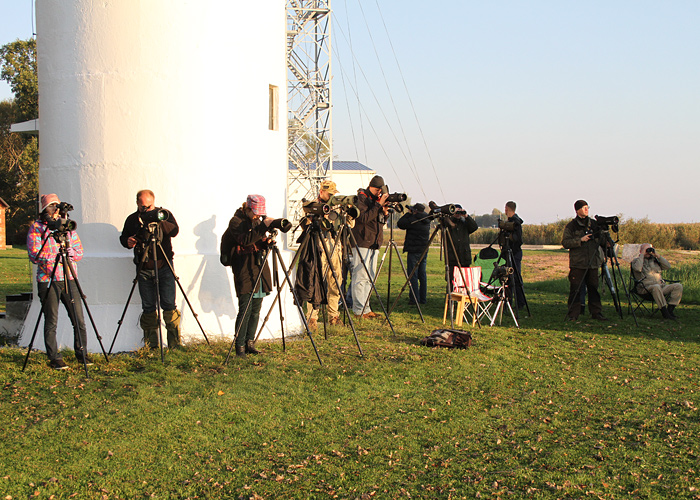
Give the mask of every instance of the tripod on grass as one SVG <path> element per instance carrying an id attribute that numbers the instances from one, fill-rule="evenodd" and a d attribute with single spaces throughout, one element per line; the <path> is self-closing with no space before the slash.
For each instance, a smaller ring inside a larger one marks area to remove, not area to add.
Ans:
<path id="1" fill-rule="evenodd" d="M 147 263 L 152 263 L 153 271 L 153 279 L 155 283 L 156 312 L 157 316 L 157 338 L 161 361 L 164 362 L 165 355 L 162 334 L 162 320 L 160 294 L 160 270 L 167 265 L 175 280 L 208 345 L 210 345 L 208 338 L 183 288 L 171 262 L 165 255 L 162 245 L 162 229 L 159 221 L 143 224 L 147 234 L 144 242 L 140 244 L 140 258 L 130 291 L 110 347 L 109 353 L 111 354 L 138 281 Z M 165 257 L 158 259 L 158 250 Z"/>
<path id="2" fill-rule="evenodd" d="M 59 248 L 50 278 L 47 291 L 47 295 L 42 302 L 42 306 L 34 328 L 22 370 L 25 370 L 31 353 L 42 315 L 45 315 L 45 308 L 48 301 L 48 294 L 52 293 L 52 288 L 55 283 L 56 271 L 59 264 L 63 267 L 63 282 L 64 288 L 69 298 L 69 310 L 74 330 L 74 334 L 80 349 L 85 375 L 89 378 L 87 366 L 87 346 L 83 344 L 82 336 L 79 330 L 79 317 L 77 313 L 76 299 L 70 285 L 70 281 L 74 282 L 86 311 L 105 358 L 108 363 L 110 361 L 102 343 L 102 339 L 97 329 L 92 315 L 74 269 L 67 254 L 67 236 L 66 231 L 54 231 L 51 235 L 58 244 Z M 38 253 L 39 255 L 43 249 L 43 245 Z M 72 278 L 72 280 L 69 279 L 69 273 Z M 49 238 L 44 241 L 45 245 Z"/>
<path id="3" fill-rule="evenodd" d="M 323 366 L 320 356 L 304 313 L 301 304 L 299 297 L 293 285 L 287 268 L 283 260 L 275 239 L 277 231 L 270 231 L 271 242 L 265 250 L 262 259 L 262 264 L 254 282 L 253 290 L 258 290 L 260 286 L 264 270 L 268 264 L 266 259 L 272 252 L 273 260 L 273 271 L 275 271 L 277 264 L 281 267 L 285 281 L 288 285 L 294 297 L 294 303 L 301 318 L 320 365 Z M 224 365 L 228 364 L 231 354 L 236 343 L 243 321 L 237 327 L 230 348 L 224 361 Z M 275 284 L 277 289 L 277 293 L 275 299 L 265 320 L 269 317 L 276 302 L 280 301 L 280 295 L 284 286 L 277 281 Z M 242 317 L 246 317 L 251 306 L 253 298 L 253 293 L 251 293 L 244 309 Z M 282 306 L 280 302 L 280 320 L 282 324 L 283 342 L 283 348 L 286 349 L 284 338 L 283 319 Z M 292 268 L 301 250 L 301 247 L 292 261 Z"/>

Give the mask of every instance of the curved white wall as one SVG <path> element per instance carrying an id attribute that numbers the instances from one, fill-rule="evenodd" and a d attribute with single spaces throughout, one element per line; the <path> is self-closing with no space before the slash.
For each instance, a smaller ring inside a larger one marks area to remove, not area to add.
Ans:
<path id="1" fill-rule="evenodd" d="M 36 0 L 40 104 L 40 193 L 54 192 L 75 206 L 74 217 L 86 254 L 79 266 L 79 277 L 107 349 L 111 342 L 135 275 L 131 252 L 121 247 L 118 240 L 125 217 L 135 210 L 135 192 L 146 187 L 156 193 L 156 204 L 171 209 L 180 225 L 180 235 L 173 240 L 176 273 L 209 337 L 232 336 L 237 305 L 230 270 L 218 263 L 218 242 L 236 208 L 240 206 L 249 192 L 266 195 L 269 215 L 282 217 L 285 204 L 286 160 L 286 25 L 284 1 L 228 2 L 217 0 L 123 0 L 104 2 L 89 0 Z M 137 325 L 141 299 L 135 292 L 114 350 L 130 350 L 140 345 L 142 335 Z M 269 85 L 280 88 L 279 131 L 268 130 Z M 183 312 L 183 333 L 193 338 L 203 338 L 192 314 L 178 291 L 178 306 Z M 72 346 L 72 334 L 67 316 L 59 319 L 59 339 L 62 345 Z M 34 303 L 22 340 L 28 342 L 38 310 Z M 90 351 L 99 351 L 91 326 L 87 326 Z M 298 323 L 298 316 L 286 296 L 287 318 Z M 279 321 L 273 321 L 268 336 L 279 330 Z M 43 346 L 40 333 L 35 346 Z"/>

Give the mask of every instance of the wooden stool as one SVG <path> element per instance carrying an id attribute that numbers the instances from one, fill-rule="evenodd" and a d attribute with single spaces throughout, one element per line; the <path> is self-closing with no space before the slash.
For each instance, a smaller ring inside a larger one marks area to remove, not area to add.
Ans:
<path id="1" fill-rule="evenodd" d="M 463 322 L 465 307 L 467 303 L 471 302 L 476 312 L 478 305 L 478 298 L 475 296 L 467 296 L 467 295 L 455 292 L 452 292 L 446 296 L 443 319 L 443 324 L 445 324 L 450 299 L 457 304 L 457 310 L 455 322 L 455 326 L 462 326 Z M 476 315 L 472 314 L 472 326 L 476 326 Z"/>

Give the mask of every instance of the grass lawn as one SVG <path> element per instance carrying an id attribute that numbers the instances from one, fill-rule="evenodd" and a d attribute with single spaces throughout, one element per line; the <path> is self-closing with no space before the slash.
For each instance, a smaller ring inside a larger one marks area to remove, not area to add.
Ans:
<path id="1" fill-rule="evenodd" d="M 365 357 L 360 357 L 350 328 L 331 327 L 326 340 L 321 329 L 315 337 L 324 366 L 319 366 L 308 338 L 289 342 L 284 353 L 280 342 L 260 342 L 264 354 L 222 365 L 229 344 L 196 345 L 168 354 L 164 365 L 158 356 L 142 351 L 114 356 L 108 363 L 97 355 L 88 380 L 71 354 L 64 357 L 73 369 L 66 372 L 49 371 L 43 353 L 33 352 L 26 372 L 20 371 L 26 351 L 15 348 L 0 348 L 1 399 L 0 491 L 3 498 L 484 498 L 700 498 L 699 304 L 681 304 L 678 322 L 665 322 L 656 317 L 616 318 L 608 294 L 603 297 L 608 322 L 565 322 L 566 253 L 562 251 L 525 252 L 524 275 L 531 314 L 517 330 L 505 315 L 502 327 L 469 328 L 475 339 L 471 349 L 454 351 L 421 347 L 417 341 L 442 325 L 444 298 L 443 269 L 435 251 L 429 258 L 429 302 L 423 309 L 425 325 L 403 297 L 392 318 L 395 333 L 381 320 L 361 320 L 356 327 Z M 392 297 L 403 285 L 393 272 Z M 685 283 L 691 296 L 700 289 L 696 281 Z M 386 291 L 386 270 L 380 277 L 380 294 Z"/>

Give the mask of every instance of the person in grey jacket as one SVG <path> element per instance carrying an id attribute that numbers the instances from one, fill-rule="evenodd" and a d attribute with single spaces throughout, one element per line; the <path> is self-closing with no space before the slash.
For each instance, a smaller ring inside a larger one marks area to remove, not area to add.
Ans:
<path id="1" fill-rule="evenodd" d="M 639 256 L 632 260 L 631 266 L 635 279 L 641 282 L 637 287 L 637 291 L 641 293 L 650 293 L 659 308 L 664 319 L 677 319 L 674 310 L 679 304 L 682 297 L 683 287 L 681 283 L 666 283 L 663 279 L 661 273 L 671 268 L 670 264 L 665 258 L 658 254 L 650 244 L 646 243 L 641 245 Z"/>
<path id="2" fill-rule="evenodd" d="M 570 271 L 568 277 L 570 284 L 570 290 L 568 304 L 567 320 L 577 320 L 581 310 L 580 293 L 582 281 L 586 283 L 589 300 L 589 308 L 593 319 L 600 320 L 606 320 L 602 313 L 602 307 L 600 295 L 598 291 L 598 270 L 604 261 L 604 254 L 600 244 L 594 236 L 594 234 L 598 228 L 596 222 L 588 216 L 589 212 L 589 206 L 585 200 L 577 200 L 574 205 L 576 217 L 565 226 L 562 241 L 562 246 L 569 250 L 569 263 Z"/>

